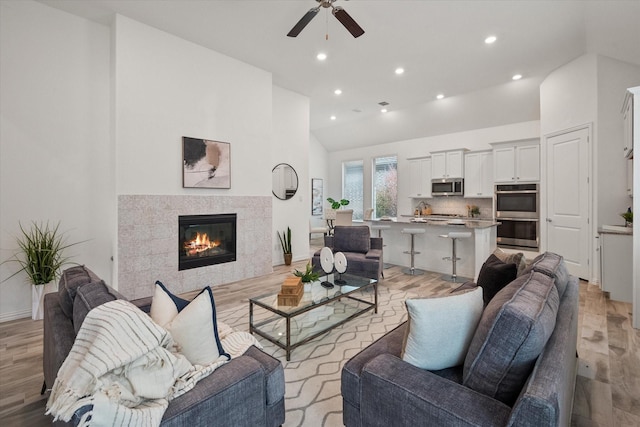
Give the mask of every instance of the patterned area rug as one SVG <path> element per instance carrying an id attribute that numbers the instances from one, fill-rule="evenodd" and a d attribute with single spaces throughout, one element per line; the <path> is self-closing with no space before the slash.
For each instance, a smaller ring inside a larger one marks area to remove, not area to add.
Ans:
<path id="1" fill-rule="evenodd" d="M 370 311 L 319 337 L 293 350 L 289 362 L 286 361 L 285 351 L 266 340 L 256 336 L 264 347 L 264 351 L 280 360 L 283 364 L 286 384 L 285 399 L 286 416 L 284 426 L 288 427 L 313 425 L 327 427 L 342 426 L 342 398 L 340 392 L 340 379 L 342 366 L 352 357 L 374 341 L 406 320 L 405 299 L 416 295 L 402 291 L 379 288 L 378 314 Z M 218 319 L 239 330 L 248 331 L 248 304 L 218 313 Z M 316 310 L 319 323 L 332 312 L 324 307 Z M 263 314 L 261 309 L 255 309 L 254 315 L 257 319 Z M 362 299 L 368 299 L 366 294 Z"/>

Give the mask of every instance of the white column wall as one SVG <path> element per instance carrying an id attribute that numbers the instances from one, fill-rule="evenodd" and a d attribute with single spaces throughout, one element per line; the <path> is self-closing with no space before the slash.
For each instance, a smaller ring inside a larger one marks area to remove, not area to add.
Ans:
<path id="1" fill-rule="evenodd" d="M 271 163 L 265 162 L 270 170 L 278 163 L 287 163 L 295 169 L 298 177 L 298 188 L 296 194 L 291 199 L 281 200 L 272 195 L 273 224 L 272 261 L 274 265 L 284 264 L 282 250 L 276 232 L 283 233 L 289 226 L 292 231 L 292 252 L 294 260 L 300 260 L 309 258 L 308 219 L 311 210 L 310 179 L 308 167 L 309 163 L 309 102 L 308 98 L 281 88 L 273 87 L 273 145 L 269 155 L 266 159 L 271 159 Z M 267 183 L 271 184 L 270 176 Z"/>
<path id="2" fill-rule="evenodd" d="M 109 28 L 32 1 L 3 1 L 0 7 L 0 261 L 9 258 L 17 249 L 15 238 L 19 232 L 18 223 L 29 226 L 31 221 L 60 222 L 60 229 L 67 232 L 69 242 L 89 240 L 65 253 L 73 256 L 72 260 L 89 265 L 99 275 L 110 281 L 112 248 L 115 237 L 112 233 L 115 221 L 113 178 L 114 174 L 109 119 Z M 30 316 L 31 292 L 23 273 L 0 284 L 0 321 Z M 0 268 L 0 280 L 4 280 L 19 268 L 16 264 L 2 264 Z"/>

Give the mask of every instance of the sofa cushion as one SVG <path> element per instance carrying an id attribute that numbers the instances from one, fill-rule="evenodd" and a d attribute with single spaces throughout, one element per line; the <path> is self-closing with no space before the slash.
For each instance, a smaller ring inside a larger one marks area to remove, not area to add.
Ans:
<path id="1" fill-rule="evenodd" d="M 225 352 L 220 341 L 213 295 L 210 287 L 206 287 L 168 323 L 164 327 L 170 332 L 179 352 L 183 354 L 192 364 L 205 366 L 216 361 L 219 357 L 223 356 L 230 360 L 230 355 Z"/>
<path id="2" fill-rule="evenodd" d="M 522 252 L 514 253 L 508 253 L 499 248 L 496 248 L 493 253 L 495 256 L 505 263 L 508 264 L 512 263 L 516 265 L 517 269 L 517 277 L 523 274 L 527 267 L 526 260 Z"/>
<path id="3" fill-rule="evenodd" d="M 58 286 L 59 302 L 61 308 L 63 312 L 67 317 L 71 318 L 73 314 L 73 308 L 76 291 L 78 287 L 88 283 L 101 280 L 95 273 L 94 273 L 83 265 L 79 265 L 64 270 L 60 278 Z"/>
<path id="4" fill-rule="evenodd" d="M 484 304 L 487 305 L 496 294 L 515 279 L 517 274 L 517 268 L 515 264 L 511 263 L 506 263 L 500 260 L 496 255 L 492 254 L 484 263 L 478 275 L 477 285 L 483 288 L 483 294 Z"/>
<path id="5" fill-rule="evenodd" d="M 334 228 L 333 247 L 334 252 L 353 252 L 366 254 L 370 249 L 370 231 L 368 226 L 337 226 Z"/>
<path id="6" fill-rule="evenodd" d="M 541 273 L 533 271 L 520 277 L 499 292 L 486 307 L 470 346 L 464 363 L 463 384 L 479 392 L 499 400 L 509 405 L 514 403 L 531 372 L 537 359 L 554 329 L 559 303 L 559 297 L 553 279 Z"/>
<path id="7" fill-rule="evenodd" d="M 463 363 L 470 343 L 483 311 L 482 288 L 477 287 L 471 290 L 446 295 L 426 298 L 410 298 L 405 301 L 409 318 L 403 346 L 402 359 L 407 362 L 422 369 L 433 370 L 440 370 L 457 366 Z"/>
<path id="8" fill-rule="evenodd" d="M 560 297 L 562 297 L 566 289 L 570 276 L 565 264 L 562 256 L 551 252 L 545 252 L 534 259 L 529 266 L 529 270 L 533 270 L 539 272 L 555 279 L 555 283 Z"/>
<path id="9" fill-rule="evenodd" d="M 119 299 L 127 299 L 119 293 L 107 285 L 101 280 L 85 284 L 76 288 L 76 293 L 73 304 L 73 324 L 76 335 L 77 334 L 86 316 L 90 310 L 107 302 Z"/>

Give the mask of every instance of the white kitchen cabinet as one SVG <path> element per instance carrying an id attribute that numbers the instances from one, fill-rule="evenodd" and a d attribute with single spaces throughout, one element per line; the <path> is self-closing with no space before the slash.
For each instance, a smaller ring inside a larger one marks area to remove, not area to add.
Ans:
<path id="1" fill-rule="evenodd" d="M 409 197 L 416 198 L 431 198 L 431 189 L 432 159 L 429 157 L 424 158 L 410 159 L 409 162 Z"/>
<path id="2" fill-rule="evenodd" d="M 464 157 L 464 197 L 473 198 L 493 198 L 493 153 L 490 151 L 479 151 L 475 152 L 466 153 Z"/>
<path id="3" fill-rule="evenodd" d="M 464 155 L 465 149 L 456 150 L 436 152 L 432 152 L 432 173 L 431 175 L 433 179 L 448 178 L 464 178 Z"/>
<path id="4" fill-rule="evenodd" d="M 632 303 L 632 277 L 633 255 L 632 244 L 633 236 L 630 234 L 620 234 L 600 231 L 600 245 L 602 273 L 602 290 L 609 293 L 610 299 Z"/>
<path id="5" fill-rule="evenodd" d="M 538 140 L 526 140 L 528 141 L 497 143 L 492 144 L 493 148 L 494 179 L 494 183 L 538 182 L 540 179 L 540 161 L 539 144 Z"/>
<path id="6" fill-rule="evenodd" d="M 632 158 L 633 152 L 633 95 L 631 92 L 627 92 L 623 106 L 622 115 L 623 113 L 623 153 L 626 158 Z"/>

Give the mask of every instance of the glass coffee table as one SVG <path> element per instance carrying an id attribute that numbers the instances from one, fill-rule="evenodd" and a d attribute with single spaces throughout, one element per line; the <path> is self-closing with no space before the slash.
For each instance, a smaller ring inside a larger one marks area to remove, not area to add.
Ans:
<path id="1" fill-rule="evenodd" d="M 345 274 L 340 276 L 331 274 L 320 277 L 319 281 L 305 284 L 305 293 L 297 306 L 288 306 L 278 305 L 277 292 L 258 296 L 249 300 L 249 325 L 250 333 L 258 335 L 268 340 L 286 351 L 286 361 L 290 360 L 291 351 L 297 347 L 371 310 L 377 313 L 378 298 L 377 289 L 377 280 Z M 327 288 L 321 285 L 322 280 L 334 284 L 334 288 Z M 336 284 L 336 279 L 340 279 L 340 284 Z M 256 311 L 255 306 L 261 308 Z"/>

